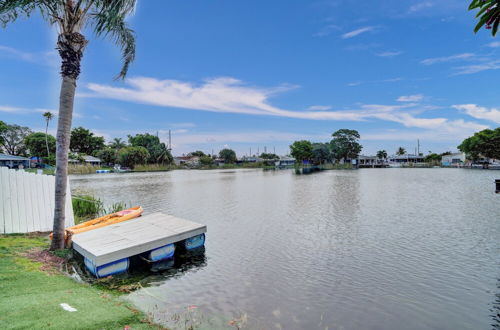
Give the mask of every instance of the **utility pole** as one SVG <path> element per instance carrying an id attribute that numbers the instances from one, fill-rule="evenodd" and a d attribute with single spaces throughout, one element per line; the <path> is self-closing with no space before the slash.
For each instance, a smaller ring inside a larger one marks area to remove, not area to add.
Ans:
<path id="1" fill-rule="evenodd" d="M 171 141 L 171 130 L 169 130 L 168 135 L 168 145 L 167 150 L 170 152 L 172 150 Z M 158 131 L 157 134 L 158 136 Z"/>
<path id="2" fill-rule="evenodd" d="M 418 155 L 420 155 L 420 146 L 419 139 L 417 139 L 417 145 Z"/>

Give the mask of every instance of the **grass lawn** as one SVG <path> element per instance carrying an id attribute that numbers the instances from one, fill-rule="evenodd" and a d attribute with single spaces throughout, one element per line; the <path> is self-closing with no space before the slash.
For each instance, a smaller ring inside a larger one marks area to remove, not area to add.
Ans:
<path id="1" fill-rule="evenodd" d="M 80 284 L 54 269 L 48 271 L 39 269 L 45 265 L 20 254 L 33 248 L 45 249 L 49 246 L 46 238 L 21 235 L 0 235 L 0 329 L 123 329 L 128 325 L 132 329 L 157 329 L 157 327 L 141 321 L 145 316 L 131 308 L 116 295 L 108 291 L 104 291 L 86 284 Z M 59 304 L 65 303 L 78 310 L 74 312 L 65 311 Z"/>

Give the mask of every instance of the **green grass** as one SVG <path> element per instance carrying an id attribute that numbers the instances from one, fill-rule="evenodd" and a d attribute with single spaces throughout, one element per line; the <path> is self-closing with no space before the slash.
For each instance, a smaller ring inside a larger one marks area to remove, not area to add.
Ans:
<path id="1" fill-rule="evenodd" d="M 134 166 L 133 171 L 134 172 L 146 172 L 165 171 L 169 171 L 176 168 L 176 166 L 174 165 L 151 164 L 145 164 L 143 165 L 139 164 Z"/>
<path id="2" fill-rule="evenodd" d="M 56 271 L 49 274 L 40 270 L 41 264 L 19 254 L 34 247 L 44 249 L 48 247 L 48 242 L 46 238 L 21 235 L 0 235 L 0 329 L 123 329 L 126 324 L 132 329 L 154 329 L 158 327 L 142 322 L 144 315 L 132 309 L 115 294 L 98 289 L 87 284 L 80 284 L 63 274 Z M 65 311 L 59 304 L 66 303 L 77 309 L 76 313 Z"/>

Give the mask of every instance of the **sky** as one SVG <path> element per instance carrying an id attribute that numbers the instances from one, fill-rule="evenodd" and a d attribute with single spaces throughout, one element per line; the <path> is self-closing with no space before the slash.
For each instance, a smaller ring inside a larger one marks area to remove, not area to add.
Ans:
<path id="1" fill-rule="evenodd" d="M 137 9 L 128 22 L 137 33 L 137 55 L 125 81 L 114 80 L 121 67 L 119 48 L 109 40 L 96 38 L 88 28 L 84 33 L 90 41 L 85 51 L 75 104 L 73 127 L 83 126 L 108 139 L 146 132 L 158 135 L 165 142 L 171 129 L 173 154 L 178 156 L 198 149 L 210 154 L 226 147 L 234 149 L 239 156 L 265 151 L 286 155 L 292 141 L 306 139 L 316 142 L 327 142 L 336 130 L 346 128 L 359 130 L 365 156 L 385 148 L 392 155 L 400 145 L 413 152 L 419 139 L 422 153 L 453 151 L 462 140 L 477 131 L 500 126 L 500 93 L 496 84 L 500 66 L 500 39 L 495 39 L 485 29 L 474 35 L 475 15 L 467 10 L 468 0 L 371 0 L 362 2 L 350 0 L 211 0 L 139 0 Z M 36 15 L 28 19 L 21 19 L 0 30 L 0 120 L 30 127 L 37 132 L 46 129 L 42 113 L 48 110 L 57 113 L 60 82 L 58 56 L 54 46 L 58 31 Z M 49 132 L 55 133 L 57 121 L 52 121 Z"/>

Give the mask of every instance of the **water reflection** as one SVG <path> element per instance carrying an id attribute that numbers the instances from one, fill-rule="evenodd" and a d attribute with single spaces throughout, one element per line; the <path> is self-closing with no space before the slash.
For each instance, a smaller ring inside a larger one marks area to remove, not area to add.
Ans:
<path id="1" fill-rule="evenodd" d="M 160 211 L 206 224 L 208 228 L 205 254 L 194 262 L 175 260 L 173 267 L 152 275 L 148 270 L 144 288 L 134 292 L 127 297 L 142 310 L 169 326 L 193 311 L 209 316 L 209 328 L 229 328 L 232 321 L 245 322 L 245 328 L 330 329 L 485 329 L 498 328 L 498 258 L 500 250 L 500 201 L 490 187 L 498 171 L 473 171 L 454 169 L 363 169 L 356 171 L 325 171 L 309 175 L 295 175 L 293 171 L 223 170 L 80 176 L 71 178 L 71 189 L 91 192 L 107 202 L 125 201 L 144 206 L 146 212 Z"/>
<path id="2" fill-rule="evenodd" d="M 173 278 L 183 276 L 185 273 L 199 270 L 207 265 L 207 260 L 205 254 L 205 247 L 201 247 L 190 251 L 184 251 L 176 254 L 173 258 L 149 264 L 144 264 L 142 269 L 150 269 L 154 274 L 145 277 L 141 282 L 143 286 L 158 285 L 164 281 Z"/>

